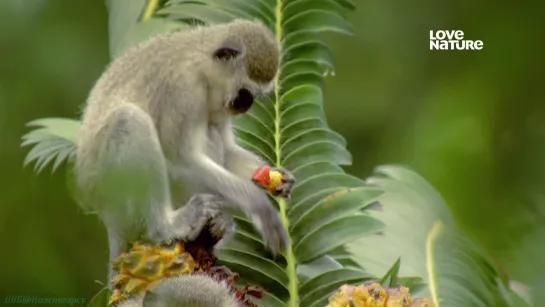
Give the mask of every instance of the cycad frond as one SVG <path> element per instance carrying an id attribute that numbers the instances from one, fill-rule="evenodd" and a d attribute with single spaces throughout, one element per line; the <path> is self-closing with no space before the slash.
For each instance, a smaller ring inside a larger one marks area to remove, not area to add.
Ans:
<path id="1" fill-rule="evenodd" d="M 206 24 L 222 23 L 237 18 L 259 19 L 271 28 L 281 46 L 282 59 L 279 72 L 275 80 L 275 91 L 273 95 L 257 102 L 246 115 L 237 118 L 235 124 L 237 136 L 240 144 L 266 158 L 272 165 L 284 167 L 292 171 L 297 180 L 290 202 L 277 199 L 283 221 L 290 231 L 291 245 L 285 255 L 274 260 L 265 250 L 259 237 L 245 218 L 237 216 L 238 232 L 234 240 L 220 251 L 219 259 L 239 273 L 252 283 L 262 285 L 267 291 L 268 295 L 263 303 L 272 306 L 324 306 L 329 294 L 341 284 L 365 280 L 371 277 L 357 269 L 334 266 L 321 266 L 326 259 L 335 262 L 335 257 L 326 256 L 329 252 L 338 251 L 346 244 L 364 235 L 377 232 L 384 225 L 361 211 L 372 204 L 381 193 L 381 189 L 366 186 L 363 181 L 343 172 L 339 165 L 350 165 L 352 158 L 346 147 L 346 140 L 328 127 L 323 108 L 323 86 L 325 74 L 334 70 L 331 52 L 320 36 L 326 31 L 352 35 L 353 29 L 344 16 L 347 10 L 353 8 L 351 1 L 316 0 L 274 1 L 270 0 L 250 1 L 241 0 L 229 1 L 207 0 L 190 1 L 172 0 L 157 13 L 182 22 L 196 21 Z M 348 254 L 338 255 L 338 259 L 350 262 Z M 299 276 L 299 268 L 305 272 Z"/>
<path id="2" fill-rule="evenodd" d="M 80 122 L 72 119 L 56 118 L 44 118 L 27 123 L 30 127 L 40 127 L 31 131 L 22 137 L 22 141 L 21 146 L 34 146 L 27 155 L 24 162 L 25 166 L 35 161 L 35 171 L 39 173 L 49 164 L 53 162 L 53 173 L 63 162 L 72 160 L 75 156 L 76 152 L 76 133 L 79 128 Z"/>

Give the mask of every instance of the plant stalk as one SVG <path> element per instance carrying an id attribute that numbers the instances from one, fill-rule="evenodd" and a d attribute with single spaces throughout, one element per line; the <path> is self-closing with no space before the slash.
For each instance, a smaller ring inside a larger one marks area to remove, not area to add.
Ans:
<path id="1" fill-rule="evenodd" d="M 432 299 L 436 307 L 440 307 L 439 302 L 437 290 L 437 285 L 435 268 L 435 264 L 434 253 L 433 251 L 436 244 L 438 238 L 444 230 L 444 223 L 440 220 L 435 221 L 427 235 L 426 246 L 426 266 L 428 274 L 428 279 L 429 287 Z"/>
<path id="2" fill-rule="evenodd" d="M 288 303 L 288 307 L 298 307 L 299 298 L 298 291 L 298 278 L 296 270 L 296 260 L 292 248 L 291 237 L 285 254 L 287 265 L 286 269 L 289 281 L 288 288 L 290 299 Z M 277 168 L 281 166 L 281 137 L 280 128 L 281 116 L 280 107 L 281 101 L 279 77 L 281 73 L 279 69 L 275 78 L 274 83 L 275 107 L 275 141 L 276 163 Z M 280 54 L 281 56 L 283 51 L 282 40 L 283 33 L 282 28 L 282 16 L 283 0 L 277 0 L 277 4 L 275 10 L 276 19 L 275 26 L 275 37 L 280 47 Z M 289 221 L 287 213 L 287 203 L 285 199 L 277 198 L 281 218 L 285 228 L 289 230 Z"/>
<path id="3" fill-rule="evenodd" d="M 143 22 L 148 20 L 152 18 L 159 4 L 159 0 L 148 0 L 146 4 L 146 6 L 142 15 L 141 20 Z"/>

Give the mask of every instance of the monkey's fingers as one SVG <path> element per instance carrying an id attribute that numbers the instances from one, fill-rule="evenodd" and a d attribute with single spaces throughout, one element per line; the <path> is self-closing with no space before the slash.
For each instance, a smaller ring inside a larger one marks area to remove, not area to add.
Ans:
<path id="1" fill-rule="evenodd" d="M 283 168 L 280 168 L 275 167 L 271 168 L 271 171 L 276 171 L 281 173 L 282 175 L 282 182 L 287 183 L 295 183 L 295 178 L 293 174 L 287 170 Z"/>
<path id="2" fill-rule="evenodd" d="M 291 191 L 293 187 L 293 183 L 284 183 L 277 187 L 273 193 L 274 196 L 281 197 L 286 199 L 290 199 L 291 195 Z"/>
<path id="3" fill-rule="evenodd" d="M 271 252 L 275 257 L 281 252 L 285 251 L 289 243 L 289 238 L 288 234 L 283 225 L 280 219 L 271 218 L 270 221 L 275 221 L 268 224 L 269 228 L 270 226 L 268 235 L 266 239 L 266 244 L 269 248 Z"/>
<path id="4" fill-rule="evenodd" d="M 227 238 L 231 237 L 234 233 L 235 229 L 235 224 L 233 218 L 228 214 L 224 212 L 220 212 L 217 216 L 213 217 L 209 222 L 210 231 L 213 237 L 219 240 L 227 237 Z"/>
<path id="5" fill-rule="evenodd" d="M 270 171 L 273 172 L 277 172 L 281 174 L 281 184 L 278 185 L 273 188 L 271 192 L 275 196 L 279 196 L 288 199 L 290 198 L 292 190 L 295 184 L 295 177 L 290 172 L 283 168 L 274 168 Z"/>

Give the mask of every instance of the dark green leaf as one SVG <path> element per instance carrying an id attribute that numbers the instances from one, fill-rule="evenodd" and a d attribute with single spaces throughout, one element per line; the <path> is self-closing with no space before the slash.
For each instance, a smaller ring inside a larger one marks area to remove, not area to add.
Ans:
<path id="1" fill-rule="evenodd" d="M 354 215 L 337 219 L 327 223 L 318 229 L 308 233 L 294 246 L 294 253 L 297 259 L 302 262 L 310 261 L 325 254 L 338 247 L 344 245 L 364 236 L 376 233 L 382 229 L 384 224 L 375 219 L 365 215 L 354 214 Z"/>
<path id="2" fill-rule="evenodd" d="M 108 288 L 104 288 L 98 292 L 89 302 L 86 307 L 107 307 L 109 306 L 108 302 L 111 295 L 111 293 Z"/>
<path id="3" fill-rule="evenodd" d="M 398 278 L 399 268 L 400 268 L 401 260 L 399 257 L 394 264 L 388 271 L 379 281 L 379 282 L 383 287 L 388 288 L 396 286 L 396 282 Z"/>

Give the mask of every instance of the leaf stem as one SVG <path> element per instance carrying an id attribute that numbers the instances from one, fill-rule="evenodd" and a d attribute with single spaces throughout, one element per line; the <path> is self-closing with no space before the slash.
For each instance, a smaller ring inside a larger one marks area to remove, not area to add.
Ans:
<path id="1" fill-rule="evenodd" d="M 437 290 L 437 285 L 435 267 L 435 263 L 434 254 L 433 250 L 436 244 L 437 239 L 441 234 L 444 228 L 444 225 L 441 220 L 435 221 L 427 235 L 426 246 L 426 264 L 428 275 L 428 280 L 430 292 L 433 300 L 436 307 L 439 307 L 439 300 Z"/>
<path id="2" fill-rule="evenodd" d="M 158 3 L 159 5 L 159 0 L 148 0 L 145 8 L 141 18 L 141 21 L 146 21 L 153 17 L 153 15 L 157 9 Z"/>
<path id="3" fill-rule="evenodd" d="M 292 246 L 291 237 L 285 254 L 287 265 L 287 269 L 286 267 L 289 282 L 288 287 L 290 298 L 288 303 L 288 307 L 298 307 L 299 298 L 298 291 L 298 278 L 296 270 L 296 261 Z M 281 117 L 280 106 L 281 102 L 280 85 L 279 77 L 281 73 L 280 68 L 276 76 L 274 82 L 275 108 L 275 141 L 276 163 L 277 168 L 281 166 L 281 140 L 280 125 Z M 282 27 L 282 16 L 283 0 L 277 0 L 277 4 L 275 10 L 276 19 L 275 24 L 275 36 L 280 48 L 280 54 L 282 55 L 283 48 L 282 43 L 282 38 L 283 34 Z M 277 200 L 279 207 L 281 218 L 285 228 L 289 230 L 289 220 L 287 214 L 287 203 L 285 199 L 277 198 Z"/>

